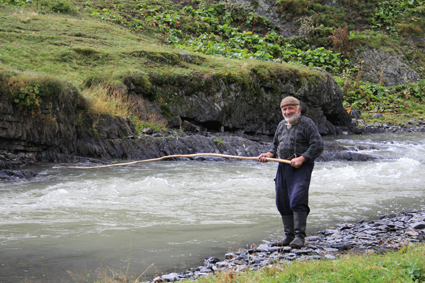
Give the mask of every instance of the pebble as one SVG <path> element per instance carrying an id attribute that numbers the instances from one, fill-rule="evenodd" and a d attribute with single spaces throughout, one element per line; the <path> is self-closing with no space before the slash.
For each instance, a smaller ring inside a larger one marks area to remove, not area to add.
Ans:
<path id="1" fill-rule="evenodd" d="M 159 276 L 148 282 L 173 282 L 187 279 L 192 280 L 205 276 L 212 276 L 218 272 L 240 272 L 248 270 L 258 270 L 271 264 L 290 264 L 294 261 L 315 260 L 333 260 L 350 250 L 366 253 L 381 253 L 387 250 L 397 250 L 403 247 L 407 242 L 425 242 L 425 211 L 402 211 L 382 216 L 377 220 L 368 222 L 362 220 L 355 223 L 345 223 L 340 225 L 338 229 L 326 229 L 306 238 L 306 244 L 303 248 L 279 247 L 272 247 L 268 244 L 262 244 L 257 247 L 248 250 L 242 248 L 235 252 L 226 253 L 223 261 L 216 257 L 209 257 L 204 260 L 205 265 L 179 273 L 172 273 Z"/>

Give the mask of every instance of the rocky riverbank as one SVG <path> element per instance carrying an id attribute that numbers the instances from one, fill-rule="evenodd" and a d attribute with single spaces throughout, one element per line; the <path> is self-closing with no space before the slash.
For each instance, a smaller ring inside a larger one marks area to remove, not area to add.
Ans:
<path id="1" fill-rule="evenodd" d="M 241 248 L 237 251 L 225 254 L 222 259 L 211 257 L 205 259 L 204 264 L 198 267 L 189 269 L 179 273 L 171 273 L 156 277 L 151 282 L 172 282 L 187 279 L 192 280 L 203 276 L 207 276 L 222 272 L 240 272 L 250 270 L 257 270 L 273 264 L 278 265 L 291 264 L 292 261 L 321 260 L 333 260 L 349 251 L 354 251 L 360 253 L 380 253 L 399 249 L 410 242 L 425 242 L 425 211 L 403 211 L 382 216 L 376 220 L 368 221 L 361 220 L 356 223 L 343 223 L 336 229 L 326 229 L 306 238 L 306 245 L 299 249 L 288 247 L 271 247 L 268 242 L 248 249 Z"/>
<path id="2" fill-rule="evenodd" d="M 43 83 L 47 93 L 54 94 L 44 97 L 35 114 L 30 115 L 11 98 L 10 87 L 6 87 L 11 75 L 3 74 L 0 81 L 0 128 L 0 180 L 17 180 L 35 177 L 36 173 L 19 171 L 28 165 L 44 162 L 66 163 L 87 162 L 106 163 L 110 160 L 140 160 L 161 157 L 167 155 L 201 153 L 216 153 L 243 156 L 256 156 L 269 149 L 271 137 L 277 125 L 282 119 L 278 105 L 283 96 L 294 95 L 302 101 L 303 114 L 313 119 L 322 135 L 339 135 L 395 131 L 425 131 L 424 124 L 414 124 L 405 126 L 365 125 L 363 129 L 357 128 L 351 117 L 342 106 L 342 93 L 330 74 L 319 70 L 307 69 L 305 74 L 296 68 L 289 73 L 285 73 L 281 65 L 273 66 L 269 77 L 262 77 L 260 68 L 254 69 L 247 76 L 250 87 L 246 89 L 232 81 L 217 80 L 217 84 L 186 92 L 177 91 L 182 87 L 178 81 L 164 81 L 158 88 L 169 105 L 167 119 L 168 131 L 160 133 L 145 128 L 140 134 L 131 118 L 101 114 L 94 114 L 88 110 L 85 100 L 72 85 L 48 80 Z M 342 160 L 357 161 L 374 160 L 376 156 L 362 153 L 362 148 L 348 148 L 327 146 L 324 153 L 318 161 Z M 147 103 L 141 112 L 160 109 L 159 105 L 147 102 L 141 80 L 134 78 L 128 81 L 128 94 L 138 101 Z M 53 85 L 59 85 L 61 90 L 59 95 Z"/>
<path id="3" fill-rule="evenodd" d="M 110 159 L 135 160 L 141 160 L 171 155 L 201 153 L 213 153 L 254 157 L 269 150 L 271 143 L 271 137 L 266 135 L 250 136 L 241 131 L 236 133 L 224 132 L 213 133 L 200 131 L 194 132 L 183 132 L 169 129 L 168 132 L 158 133 L 149 132 L 138 135 L 131 135 L 125 138 L 112 137 L 108 138 L 85 138 L 82 142 L 77 144 L 78 152 L 86 157 L 70 154 L 61 153 L 48 150 L 37 152 L 19 152 L 15 153 L 5 150 L 0 151 L 0 180 L 14 181 L 24 179 L 31 179 L 37 176 L 37 173 L 24 169 L 28 166 L 43 162 L 68 163 L 83 163 L 108 164 Z M 316 161 L 320 162 L 329 161 L 366 161 L 379 159 L 379 156 L 371 154 L 369 150 L 378 150 L 380 149 L 361 146 L 336 146 L 325 143 L 325 150 Z M 418 124 L 398 126 L 394 125 L 390 126 L 384 124 L 376 125 L 366 125 L 363 129 L 363 133 L 368 134 L 372 133 L 425 132 L 425 124 Z M 195 160 L 224 160 L 223 158 L 199 157 Z"/>
<path id="4" fill-rule="evenodd" d="M 214 153 L 230 155 L 254 157 L 269 150 L 271 143 L 270 137 L 266 136 L 255 137 L 240 133 L 211 133 L 205 132 L 197 134 L 184 133 L 170 129 L 167 133 L 146 134 L 139 136 L 133 136 L 123 139 L 88 139 L 84 141 L 84 156 L 93 156 L 97 158 L 91 158 L 45 151 L 43 152 L 14 154 L 7 151 L 0 151 L 0 180 L 6 180 L 11 181 L 23 179 L 32 179 L 38 175 L 34 172 L 22 169 L 28 166 L 41 162 L 70 163 L 97 163 L 108 164 L 110 159 L 127 159 L 138 160 L 154 158 L 170 155 L 201 153 Z M 371 148 L 363 146 L 352 146 L 348 147 L 325 144 L 325 149 L 323 153 L 317 160 L 318 162 L 335 160 L 354 161 L 364 161 L 373 160 L 380 157 L 362 151 L 370 150 Z M 199 157 L 195 160 L 224 160 L 223 158 Z"/>
<path id="5" fill-rule="evenodd" d="M 362 128 L 362 132 L 366 134 L 371 133 L 386 133 L 407 132 L 425 132 L 425 122 L 421 120 L 422 121 L 416 122 L 417 121 L 412 121 L 407 124 L 397 125 L 391 125 L 384 123 L 378 123 L 365 125 L 363 129 Z"/>

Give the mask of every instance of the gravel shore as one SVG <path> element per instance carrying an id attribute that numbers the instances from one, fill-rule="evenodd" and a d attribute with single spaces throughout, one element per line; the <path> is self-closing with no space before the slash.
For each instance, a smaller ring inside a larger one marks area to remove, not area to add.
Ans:
<path id="1" fill-rule="evenodd" d="M 269 243 L 265 243 L 250 249 L 243 249 L 225 254 L 222 259 L 211 257 L 204 259 L 204 265 L 177 273 L 170 273 L 159 276 L 148 282 L 173 282 L 188 279 L 193 280 L 200 277 L 228 271 L 235 272 L 250 270 L 257 270 L 273 264 L 289 264 L 293 261 L 318 260 L 332 260 L 349 251 L 355 251 L 359 253 L 380 253 L 392 250 L 398 250 L 410 242 L 425 242 L 425 211 L 417 210 L 403 211 L 382 216 L 376 220 L 368 222 L 362 220 L 356 223 L 342 223 L 338 229 L 326 229 L 306 238 L 306 244 L 303 248 L 279 247 L 271 247 Z"/>

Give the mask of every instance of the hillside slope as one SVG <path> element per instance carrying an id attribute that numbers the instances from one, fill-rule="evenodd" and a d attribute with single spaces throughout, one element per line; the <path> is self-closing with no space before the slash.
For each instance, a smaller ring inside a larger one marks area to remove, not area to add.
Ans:
<path id="1" fill-rule="evenodd" d="M 253 134 L 271 134 L 278 120 L 271 104 L 288 94 L 299 96 L 310 110 L 307 114 L 318 123 L 323 134 L 336 133 L 335 126 L 350 129 L 351 123 L 343 108 L 382 112 L 400 113 L 408 111 L 420 116 L 423 112 L 424 83 L 418 80 L 423 72 L 423 48 L 420 30 L 423 26 L 421 1 L 388 1 L 398 6 L 387 8 L 379 1 L 326 1 L 308 0 L 252 1 L 219 1 L 164 1 L 146 0 L 73 2 L 64 0 L 28 2 L 9 0 L 0 0 L 0 12 L 3 25 L 0 29 L 1 45 L 0 70 L 4 81 L 3 89 L 24 113 L 36 114 L 44 93 L 40 93 L 38 85 L 46 77 L 63 80 L 77 87 L 84 97 L 86 113 L 99 115 L 110 114 L 130 118 L 137 131 L 149 126 L 156 129 L 168 127 L 182 127 L 185 120 L 197 129 L 243 131 Z M 301 67 L 302 64 L 323 69 L 333 74 L 339 86 L 323 71 Z M 275 11 L 270 19 L 254 13 L 261 10 Z M 383 17 L 388 9 L 399 11 L 389 20 Z M 237 109 L 241 101 L 248 106 Z M 325 107 L 328 100 L 336 103 Z M 400 81 L 415 83 L 399 85 Z M 384 87 L 396 83 L 395 88 Z M 397 76 L 387 70 L 396 70 Z M 332 96 L 323 99 L 325 93 Z"/>

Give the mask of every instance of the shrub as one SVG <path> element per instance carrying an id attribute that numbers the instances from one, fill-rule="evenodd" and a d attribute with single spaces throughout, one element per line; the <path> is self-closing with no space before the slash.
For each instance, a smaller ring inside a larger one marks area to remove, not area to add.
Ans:
<path id="1" fill-rule="evenodd" d="M 63 81 L 53 77 L 45 75 L 12 75 L 8 76 L 3 73 L 0 82 L 2 84 L 2 88 L 12 99 L 15 104 L 23 111 L 24 115 L 29 114 L 33 115 L 41 113 L 41 106 L 44 100 L 54 95 L 58 100 L 69 108 L 78 107 L 83 108 L 87 107 L 85 101 L 81 96 L 78 90 L 71 85 Z"/>
<path id="2" fill-rule="evenodd" d="M 77 7 L 69 0 L 40 0 L 39 4 L 41 9 L 41 11 L 58 13 L 65 14 L 75 15 L 77 12 Z"/>

